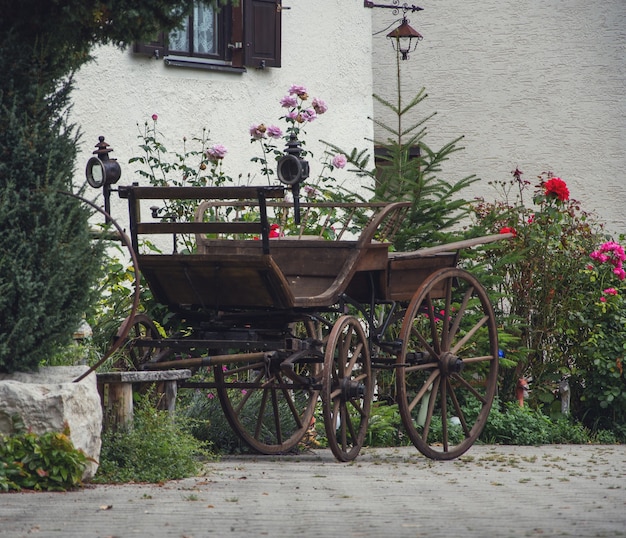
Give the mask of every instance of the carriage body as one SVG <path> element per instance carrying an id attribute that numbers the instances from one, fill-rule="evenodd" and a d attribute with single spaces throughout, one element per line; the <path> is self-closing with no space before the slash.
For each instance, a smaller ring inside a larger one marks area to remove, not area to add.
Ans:
<path id="1" fill-rule="evenodd" d="M 291 224 L 290 234 L 274 233 L 272 223 L 284 229 L 289 209 L 282 187 L 128 187 L 120 187 L 120 196 L 128 199 L 132 241 L 140 269 L 156 299 L 185 322 L 186 332 L 163 337 L 145 317 L 124 323 L 138 331 L 125 337 L 128 350 L 134 350 L 135 367 L 144 369 L 209 368 L 209 378 L 186 381 L 180 386 L 216 391 L 230 425 L 249 446 L 270 455 L 295 449 L 308 432 L 320 400 L 328 444 L 338 459 L 345 461 L 355 458 L 364 442 L 379 371 L 395 379 L 394 397 L 410 438 L 419 450 L 431 458 L 451 459 L 465 452 L 481 432 L 495 393 L 498 358 L 497 335 L 494 314 L 483 287 L 469 273 L 457 268 L 458 249 L 497 239 L 492 237 L 452 245 L 399 253 L 391 251 L 393 235 L 409 209 L 410 202 L 387 204 L 332 203 L 300 204 L 302 214 L 328 215 L 312 234 L 305 223 Z M 145 206 L 155 200 L 199 200 L 194 222 L 143 221 Z M 173 236 L 174 252 L 142 252 L 142 238 L 155 234 Z M 175 252 L 176 234 L 189 234 L 195 239 L 196 251 L 188 253 Z"/>

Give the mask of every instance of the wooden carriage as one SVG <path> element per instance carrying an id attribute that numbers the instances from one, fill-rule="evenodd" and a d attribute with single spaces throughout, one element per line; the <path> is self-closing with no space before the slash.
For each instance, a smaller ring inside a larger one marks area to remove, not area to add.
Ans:
<path id="1" fill-rule="evenodd" d="M 264 454 L 284 453 L 296 448 L 308 431 L 319 403 L 329 446 L 340 461 L 353 460 L 365 442 L 371 407 L 380 384 L 390 385 L 409 439 L 424 455 L 437 459 L 451 459 L 465 452 L 478 437 L 484 425 L 496 391 L 498 363 L 497 329 L 493 310 L 483 286 L 470 273 L 457 267 L 458 250 L 505 237 L 492 236 L 408 252 L 392 252 L 392 238 L 411 205 L 407 201 L 389 204 L 302 204 L 301 212 L 329 215 L 312 233 L 304 224 L 291 226 L 290 234 L 274 233 L 272 223 L 284 226 L 289 210 L 282 187 L 119 187 L 120 196 L 128 200 L 132 242 L 140 269 L 156 299 L 178 318 L 181 331 L 164 337 L 147 315 L 139 314 L 125 322 L 125 351 L 137 369 L 151 370 L 191 368 L 198 374 L 179 386 L 216 392 L 230 425 L 250 447 Z M 170 222 L 141 216 L 153 201 L 197 200 L 195 222 Z M 188 235 L 195 237 L 196 249 L 193 253 L 142 251 L 142 239 L 154 235 Z"/>

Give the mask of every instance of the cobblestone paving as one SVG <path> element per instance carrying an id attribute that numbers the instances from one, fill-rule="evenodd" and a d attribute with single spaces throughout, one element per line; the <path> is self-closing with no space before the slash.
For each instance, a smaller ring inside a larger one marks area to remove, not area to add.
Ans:
<path id="1" fill-rule="evenodd" d="M 296 456 L 265 457 L 251 456 L 228 457 L 206 465 L 202 476 L 158 485 L 88 486 L 79 491 L 64 493 L 13 493 L 0 495 L 0 537 L 159 537 L 190 538 L 213 537 L 388 537 L 525 537 L 572 536 L 584 538 L 626 536 L 626 446 L 561 445 L 532 447 L 476 446 L 456 461 L 436 462 L 422 457 L 414 448 L 364 449 L 356 461 L 346 465 L 335 461 L 329 450 L 317 450 Z"/>

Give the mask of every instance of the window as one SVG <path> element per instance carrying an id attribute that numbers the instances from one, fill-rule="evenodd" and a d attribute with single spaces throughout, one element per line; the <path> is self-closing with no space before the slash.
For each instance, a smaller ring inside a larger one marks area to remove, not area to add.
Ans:
<path id="1" fill-rule="evenodd" d="M 210 6 L 198 3 L 186 21 L 183 28 L 166 34 L 161 32 L 153 42 L 135 44 L 134 52 L 148 55 L 165 61 L 167 65 L 229 70 L 244 71 L 246 66 L 256 68 L 281 67 L 281 19 L 282 9 L 281 0 L 240 0 L 239 6 L 225 6 L 218 10 Z"/>

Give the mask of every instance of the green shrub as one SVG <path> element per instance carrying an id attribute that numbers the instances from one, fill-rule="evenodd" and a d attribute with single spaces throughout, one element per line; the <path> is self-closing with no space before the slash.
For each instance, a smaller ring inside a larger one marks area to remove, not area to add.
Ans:
<path id="1" fill-rule="evenodd" d="M 384 402 L 376 402 L 372 404 L 365 443 L 366 446 L 374 447 L 395 446 L 405 446 L 411 443 L 405 434 L 397 404 L 388 405 Z"/>
<path id="2" fill-rule="evenodd" d="M 24 431 L 22 422 L 14 416 L 14 426 L 17 430 L 16 434 L 10 436 L 0 435 L 0 491 L 5 491 L 28 489 L 43 491 L 64 491 L 80 486 L 82 476 L 89 458 L 80 450 L 76 449 L 69 437 L 70 432 L 68 426 L 61 432 L 50 432 L 39 435 L 31 432 Z"/>
<path id="3" fill-rule="evenodd" d="M 187 394 L 180 394 L 179 414 L 187 420 L 192 434 L 198 439 L 209 444 L 213 450 L 223 453 L 239 453 L 247 450 L 246 446 L 229 424 L 224 414 L 218 398 L 213 391 L 196 390 L 192 392 L 186 390 Z"/>
<path id="4" fill-rule="evenodd" d="M 192 476 L 199 471 L 201 460 L 209 456 L 204 444 L 199 441 L 190 433 L 187 425 L 182 421 L 173 419 L 168 412 L 157 410 L 146 396 L 138 399 L 134 412 L 134 420 L 132 426 L 113 432 L 108 432 L 103 435 L 99 469 L 93 482 L 158 482 Z"/>

